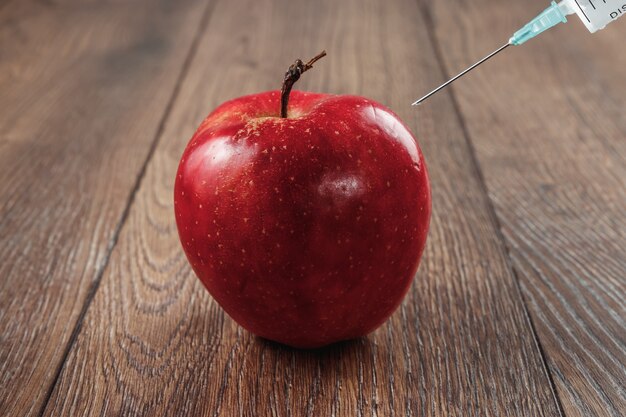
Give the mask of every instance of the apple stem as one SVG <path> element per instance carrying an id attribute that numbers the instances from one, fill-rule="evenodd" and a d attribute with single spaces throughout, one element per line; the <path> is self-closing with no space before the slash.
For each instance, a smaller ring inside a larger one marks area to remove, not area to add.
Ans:
<path id="1" fill-rule="evenodd" d="M 287 118 L 287 112 L 289 97 L 292 88 L 296 81 L 300 78 L 301 74 L 312 68 L 314 63 L 325 56 L 327 55 L 325 49 L 305 64 L 301 59 L 297 59 L 289 68 L 285 74 L 281 91 L 281 109 L 280 118 Z"/>

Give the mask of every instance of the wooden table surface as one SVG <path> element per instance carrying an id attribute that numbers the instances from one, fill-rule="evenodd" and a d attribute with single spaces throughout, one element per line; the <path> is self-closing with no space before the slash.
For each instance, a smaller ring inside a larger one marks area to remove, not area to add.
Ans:
<path id="1" fill-rule="evenodd" d="M 626 416 L 626 53 L 626 19 L 592 36 L 576 18 L 522 47 L 512 48 L 416 109 L 408 106 L 414 99 L 500 45 L 519 26 L 547 6 L 547 1 L 447 0 L 211 0 L 59 1 L 3 0 L 0 11 L 0 416 Z M 430 172 L 433 194 L 433 216 L 426 250 L 414 283 L 403 305 L 382 328 L 365 338 L 313 351 L 295 350 L 256 338 L 240 328 L 219 308 L 192 273 L 180 247 L 174 222 L 172 192 L 175 169 L 185 144 L 206 114 L 221 102 L 245 94 L 279 88 L 285 68 L 297 57 L 308 58 L 324 48 L 330 54 L 298 83 L 297 89 L 368 96 L 394 109 L 419 138 Z"/>

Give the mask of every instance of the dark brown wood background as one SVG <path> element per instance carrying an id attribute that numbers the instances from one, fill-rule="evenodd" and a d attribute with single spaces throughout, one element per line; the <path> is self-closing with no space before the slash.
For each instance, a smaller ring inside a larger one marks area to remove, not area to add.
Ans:
<path id="1" fill-rule="evenodd" d="M 547 6 L 547 1 L 369 0 L 163 0 L 159 1 L 5 0 L 0 3 L 0 416 L 626 416 L 626 83 L 626 19 L 592 36 L 576 18 L 522 47 L 510 49 L 416 109 L 408 105 L 420 95 L 505 42 L 513 30 Z M 198 124 L 211 109 L 229 98 L 279 87 L 284 69 L 297 57 L 308 58 L 324 48 L 330 54 L 299 82 L 297 88 L 339 94 L 359 94 L 378 100 L 395 110 L 418 136 L 430 168 L 434 210 L 426 253 L 408 297 L 391 320 L 369 337 L 313 351 L 294 350 L 250 336 L 229 319 L 193 276 L 179 245 L 173 218 L 172 186 L 179 155 Z"/>

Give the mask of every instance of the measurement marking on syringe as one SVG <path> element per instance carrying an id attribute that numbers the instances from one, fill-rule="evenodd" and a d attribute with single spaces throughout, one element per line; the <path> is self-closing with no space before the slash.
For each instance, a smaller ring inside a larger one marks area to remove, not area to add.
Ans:
<path id="1" fill-rule="evenodd" d="M 591 0 L 589 0 L 589 2 L 593 8 L 595 11 L 596 9 L 596 8 L 594 4 L 593 4 Z"/>
<path id="2" fill-rule="evenodd" d="M 586 14 L 584 10 L 580 5 L 578 2 L 578 0 L 575 0 L 576 3 L 579 8 L 582 12 L 585 17 L 588 21 L 590 24 L 591 22 L 591 21 L 587 15 Z"/>

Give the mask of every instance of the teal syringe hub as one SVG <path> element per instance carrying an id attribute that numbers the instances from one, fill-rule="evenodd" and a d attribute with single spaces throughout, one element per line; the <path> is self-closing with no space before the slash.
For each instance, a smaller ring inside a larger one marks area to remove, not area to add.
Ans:
<path id="1" fill-rule="evenodd" d="M 561 10 L 558 4 L 554 1 L 552 1 L 550 7 L 549 7 L 518 31 L 510 38 L 509 43 L 512 45 L 520 45 L 560 23 L 566 23 L 567 21 L 566 17 Z"/>

